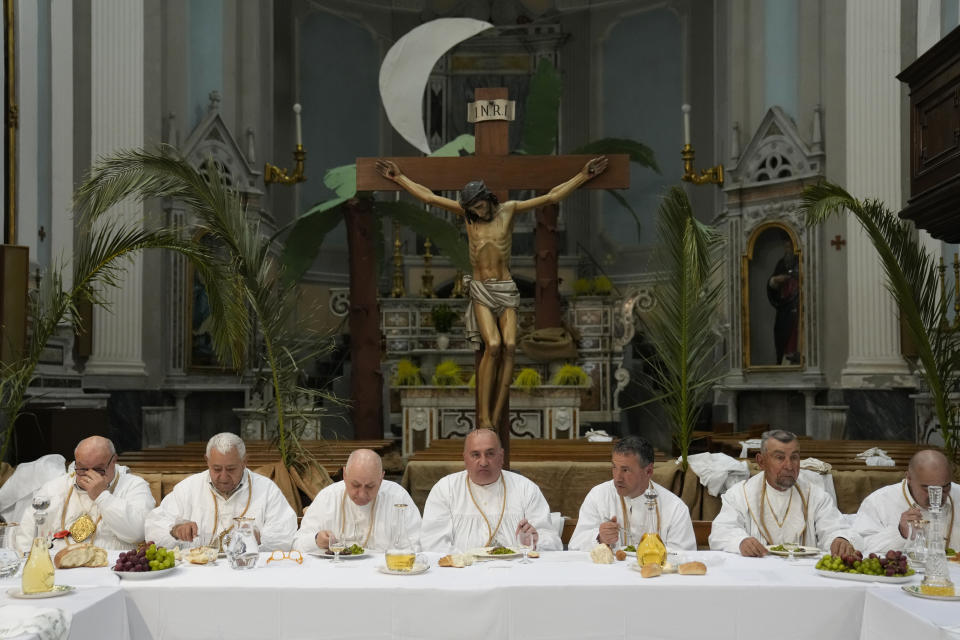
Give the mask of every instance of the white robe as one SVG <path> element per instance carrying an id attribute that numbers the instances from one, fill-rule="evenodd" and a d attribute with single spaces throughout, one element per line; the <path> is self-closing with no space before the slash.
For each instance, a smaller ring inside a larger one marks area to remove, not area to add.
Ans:
<path id="1" fill-rule="evenodd" d="M 304 553 L 318 550 L 315 540 L 316 534 L 322 530 L 338 532 L 341 522 L 341 504 L 346 514 L 347 523 L 354 523 L 358 535 L 365 539 L 368 529 L 371 535 L 365 543 L 361 540 L 358 544 L 370 550 L 385 551 L 392 545 L 397 534 L 395 519 L 395 504 L 406 504 L 404 511 L 406 535 L 414 546 L 418 546 L 421 524 L 421 518 L 418 508 L 405 489 L 393 481 L 383 480 L 377 494 L 373 527 L 370 531 L 370 518 L 373 501 L 362 507 L 356 505 L 348 496 L 344 499 L 346 488 L 342 480 L 321 490 L 307 509 L 295 538 L 293 547 Z"/>
<path id="2" fill-rule="evenodd" d="M 803 501 L 806 502 L 806 530 L 802 544 L 828 550 L 833 540 L 838 537 L 844 538 L 859 549 L 859 537 L 845 523 L 838 509 L 823 488 L 814 484 L 798 483 L 789 491 L 779 491 L 767 485 L 766 500 L 761 504 L 762 491 L 765 481 L 765 474 L 759 473 L 748 480 L 735 484 L 722 495 L 722 509 L 713 522 L 709 542 L 711 549 L 739 553 L 741 542 L 750 536 L 764 544 L 777 545 L 800 533 L 805 527 Z M 761 521 L 765 524 L 770 540 L 760 525 Z M 777 525 L 777 519 L 783 519 L 783 527 Z"/>
<path id="3" fill-rule="evenodd" d="M 244 515 L 253 518 L 261 536 L 260 551 L 289 550 L 297 529 L 297 519 L 295 513 L 278 487 L 270 479 L 246 469 L 238 487 L 227 499 L 215 490 L 210 480 L 209 470 L 192 475 L 179 482 L 173 489 L 147 517 L 145 528 L 146 538 L 166 547 L 175 546 L 178 542 L 170 533 L 174 526 L 190 521 L 197 523 L 199 540 L 203 545 L 219 546 L 219 533 L 234 525 L 233 518 L 241 516 L 249 499 L 249 507 Z M 252 481 L 252 494 L 249 488 Z"/>
<path id="4" fill-rule="evenodd" d="M 889 550 L 905 550 L 907 540 L 900 536 L 899 523 L 901 514 L 912 506 L 917 506 L 909 492 L 904 481 L 880 488 L 865 498 L 861 504 L 853 527 L 863 540 L 864 553 L 884 553 Z M 945 543 L 945 548 L 957 549 L 960 545 L 960 515 L 957 508 L 957 503 L 960 499 L 960 485 L 953 482 L 950 493 L 950 501 L 942 511 L 945 529 L 950 525 L 951 510 L 953 514 L 952 528 Z M 925 509 L 921 509 L 925 519 L 929 519 L 929 512 Z"/>
<path id="5" fill-rule="evenodd" d="M 612 480 L 593 487 L 587 495 L 580 509 L 577 525 L 567 547 L 572 550 L 590 551 L 596 545 L 600 525 L 616 515 L 618 524 L 623 525 L 623 509 L 614 484 Z M 667 489 L 650 481 L 657 494 L 660 513 L 660 537 L 669 551 L 696 550 L 696 541 L 689 510 L 680 498 Z M 624 498 L 628 512 L 630 535 L 628 544 L 636 545 L 643 536 L 646 507 L 646 500 L 642 494 L 634 498 Z"/>
<path id="6" fill-rule="evenodd" d="M 134 548 L 137 543 L 144 540 L 144 518 L 156 504 L 149 486 L 145 480 L 129 472 L 128 468 L 119 464 L 115 466 L 116 484 L 111 491 L 105 490 L 95 500 L 91 500 L 86 492 L 75 487 L 71 495 L 69 487 L 74 486 L 74 473 L 66 473 L 45 483 L 34 495 L 44 495 L 50 498 L 50 505 L 47 511 L 46 528 L 49 535 L 68 528 L 75 520 L 85 513 L 95 522 L 100 518 L 94 537 L 88 540 L 105 549 L 126 550 Z M 17 546 L 22 552 L 30 548 L 35 531 L 34 508 L 28 505 L 21 517 L 16 540 Z M 54 540 L 54 552 L 58 551 L 69 542 L 74 543 L 72 538 Z M 70 499 L 66 512 L 62 519 L 64 502 L 70 493 Z"/>
<path id="7" fill-rule="evenodd" d="M 550 523 L 549 507 L 538 486 L 523 476 L 507 471 L 501 471 L 503 479 L 482 487 L 471 482 L 472 500 L 467 488 L 467 471 L 462 471 L 441 478 L 432 489 L 425 504 L 421 529 L 420 543 L 422 550 L 448 553 L 453 550 L 467 551 L 485 546 L 490 536 L 490 529 L 497 527 L 503 503 L 503 486 L 507 492 L 502 521 L 495 533 L 495 540 L 504 545 L 516 548 L 517 542 L 516 529 L 522 519 L 526 519 L 538 532 L 537 548 L 543 550 L 562 550 L 560 537 Z M 478 504 L 486 516 L 486 522 L 478 509 Z"/>

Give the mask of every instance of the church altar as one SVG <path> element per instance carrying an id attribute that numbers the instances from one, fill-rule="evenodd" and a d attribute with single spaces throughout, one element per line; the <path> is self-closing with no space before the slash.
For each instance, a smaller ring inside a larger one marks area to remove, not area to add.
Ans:
<path id="1" fill-rule="evenodd" d="M 580 402 L 550 386 L 541 387 L 539 399 L 528 398 L 514 389 L 510 399 L 515 435 L 533 437 L 579 437 L 581 424 L 619 423 L 621 410 L 618 397 L 630 380 L 630 373 L 624 366 L 624 347 L 634 336 L 634 310 L 639 298 L 649 299 L 648 290 L 623 298 L 608 296 L 575 296 L 570 298 L 564 322 L 579 334 L 578 356 L 572 363 L 581 367 L 590 378 L 590 388 L 575 388 Z M 464 298 L 419 298 L 406 297 L 380 299 L 381 331 L 385 337 L 384 378 L 388 389 L 390 424 L 400 425 L 404 436 L 404 456 L 416 450 L 407 440 L 408 430 L 422 433 L 432 416 L 436 431 L 429 431 L 430 438 L 467 433 L 466 422 L 473 411 L 473 390 L 434 394 L 437 402 L 429 406 L 430 391 L 418 392 L 392 384 L 397 364 L 402 359 L 411 360 L 420 367 L 424 382 L 428 383 L 436 365 L 443 360 L 454 360 L 468 379 L 474 368 L 474 351 L 467 343 L 463 333 L 463 315 L 467 302 Z M 449 335 L 449 347 L 439 349 L 430 309 L 444 303 L 456 313 L 456 320 Z M 518 315 L 520 339 L 534 327 L 534 300 L 523 297 Z M 526 357 L 518 345 L 515 372 L 526 367 L 537 369 L 545 383 L 551 378 L 555 366 L 536 362 Z M 441 404 L 444 411 L 459 408 L 461 418 L 441 418 Z M 420 410 L 430 406 L 434 411 L 431 417 Z M 346 312 L 347 307 L 341 299 L 338 306 Z M 533 422 L 531 411 L 541 414 Z"/>
<path id="2" fill-rule="evenodd" d="M 56 604 L 67 607 L 100 587 L 85 586 L 111 580 L 124 597 L 105 601 L 104 622 L 129 621 L 129 634 L 94 636 L 75 624 L 71 640 L 99 637 L 184 640 L 229 637 L 237 640 L 283 638 L 452 638 L 655 638 L 665 640 L 693 638 L 768 640 L 772 628 L 785 638 L 894 640 L 945 637 L 945 628 L 960 624 L 960 612 L 949 603 L 908 598 L 897 586 L 830 579 L 815 574 L 812 559 L 790 563 L 780 558 L 747 558 L 719 552 L 688 552 L 683 559 L 697 559 L 709 567 L 705 576 L 666 575 L 645 580 L 624 561 L 609 565 L 593 565 L 585 552 L 545 552 L 528 567 L 509 561 L 481 562 L 462 570 L 435 566 L 440 553 L 427 554 L 433 566 L 424 574 L 409 576 L 382 575 L 376 568 L 384 563 L 379 556 L 352 560 L 335 569 L 329 561 L 306 556 L 302 565 L 289 561 L 266 563 L 265 553 L 253 571 L 233 571 L 224 560 L 212 567 L 184 565 L 159 580 L 120 581 L 105 568 L 58 571 L 57 582 L 78 585 L 78 591 Z M 960 581 L 960 567 L 950 567 L 954 581 Z M 0 580 L 6 590 L 11 578 Z"/>

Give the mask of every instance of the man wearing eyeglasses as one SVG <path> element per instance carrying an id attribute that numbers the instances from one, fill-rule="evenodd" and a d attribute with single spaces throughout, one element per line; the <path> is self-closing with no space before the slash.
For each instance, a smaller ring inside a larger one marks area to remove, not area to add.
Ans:
<path id="1" fill-rule="evenodd" d="M 408 505 L 403 511 L 406 532 L 410 540 L 416 542 L 419 538 L 421 519 L 419 511 L 407 491 L 396 483 L 385 480 L 380 456 L 370 449 L 359 449 L 352 452 L 344 468 L 344 479 L 321 490 L 306 511 L 294 542 L 294 548 L 306 553 L 328 549 L 331 533 L 350 536 L 364 549 L 386 551 L 394 541 L 396 534 L 395 505 L 402 504 Z"/>
<path id="2" fill-rule="evenodd" d="M 156 505 L 147 482 L 118 463 L 114 445 L 109 439 L 98 436 L 92 436 L 81 441 L 74 451 L 74 462 L 65 474 L 46 483 L 35 494 L 50 498 L 46 527 L 54 536 L 55 551 L 70 543 L 89 542 L 106 549 L 128 550 L 144 539 L 144 521 L 147 513 Z M 21 518 L 16 543 L 20 550 L 29 549 L 35 530 L 34 509 L 29 505 Z"/>
<path id="3" fill-rule="evenodd" d="M 234 527 L 234 518 L 243 517 L 255 520 L 255 535 L 263 551 L 289 550 L 297 528 L 296 514 L 273 480 L 247 469 L 245 442 L 235 434 L 224 432 L 215 435 L 207 442 L 206 455 L 208 470 L 188 477 L 177 484 L 156 509 L 148 514 L 145 529 L 145 536 L 159 545 L 170 547 L 180 542 L 190 543 L 195 540 L 203 545 L 226 550 Z"/>
<path id="4" fill-rule="evenodd" d="M 884 553 L 889 550 L 904 550 L 908 542 L 909 524 L 930 519 L 928 488 L 932 486 L 943 487 L 941 512 L 945 527 L 945 548 L 957 549 L 960 544 L 960 519 L 957 515 L 956 503 L 960 498 L 960 485 L 951 482 L 952 472 L 951 464 L 942 452 L 931 449 L 917 452 L 911 459 L 904 478 L 901 482 L 878 489 L 864 499 L 858 511 L 854 527 L 865 543 L 864 553 Z"/>

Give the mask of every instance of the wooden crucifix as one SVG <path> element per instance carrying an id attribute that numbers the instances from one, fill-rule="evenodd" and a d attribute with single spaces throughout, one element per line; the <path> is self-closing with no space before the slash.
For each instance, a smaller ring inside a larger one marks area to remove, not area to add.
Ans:
<path id="1" fill-rule="evenodd" d="M 505 464 L 509 463 L 509 423 L 507 402 L 512 375 L 516 330 L 516 288 L 509 271 L 510 251 L 514 213 L 537 207 L 549 208 L 537 222 L 537 265 L 536 310 L 538 328 L 559 324 L 559 295 L 557 291 L 556 204 L 576 188 L 626 188 L 629 184 L 628 158 L 624 154 L 600 159 L 589 156 L 508 156 L 508 119 L 480 121 L 475 125 L 476 155 L 458 158 L 357 158 L 357 191 L 392 191 L 404 189 L 426 202 L 466 216 L 473 273 L 470 289 L 472 305 L 468 309 L 468 335 L 473 324 L 486 347 L 477 367 L 477 426 L 496 428 L 504 448 Z M 478 105 L 494 106 L 508 97 L 505 88 L 477 89 L 474 95 Z M 537 190 L 542 195 L 525 202 L 508 201 L 509 189 Z M 432 192 L 462 189 L 459 202 L 436 195 Z"/>

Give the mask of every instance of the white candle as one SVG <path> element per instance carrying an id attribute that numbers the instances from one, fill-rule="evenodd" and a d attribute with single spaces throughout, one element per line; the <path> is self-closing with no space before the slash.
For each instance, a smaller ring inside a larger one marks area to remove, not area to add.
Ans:
<path id="1" fill-rule="evenodd" d="M 690 118 L 691 106 L 688 104 L 683 104 L 681 108 L 683 115 L 683 125 L 684 145 L 690 145 Z"/>
<path id="2" fill-rule="evenodd" d="M 301 113 L 302 109 L 300 103 L 293 104 L 293 110 L 295 114 L 296 142 L 297 147 L 302 146 L 302 134 Z"/>

